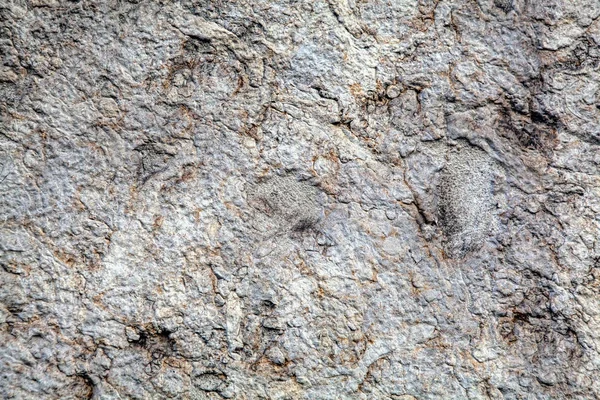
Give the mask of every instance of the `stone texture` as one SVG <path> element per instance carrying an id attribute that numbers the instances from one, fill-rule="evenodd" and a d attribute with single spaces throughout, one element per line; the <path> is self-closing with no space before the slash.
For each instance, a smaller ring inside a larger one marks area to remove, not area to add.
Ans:
<path id="1" fill-rule="evenodd" d="M 502 0 L 132 1 L 0 0 L 0 397 L 8 399 L 587 399 L 600 398 L 600 284 L 600 3 L 596 0 Z"/>

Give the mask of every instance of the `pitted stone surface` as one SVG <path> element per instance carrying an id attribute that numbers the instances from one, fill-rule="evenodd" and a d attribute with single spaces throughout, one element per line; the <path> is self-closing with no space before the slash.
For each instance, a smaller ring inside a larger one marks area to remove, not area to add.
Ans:
<path id="1" fill-rule="evenodd" d="M 0 0 L 0 398 L 14 399 L 600 399 L 600 285 L 600 3 L 596 0 L 510 0 L 124 1 Z"/>

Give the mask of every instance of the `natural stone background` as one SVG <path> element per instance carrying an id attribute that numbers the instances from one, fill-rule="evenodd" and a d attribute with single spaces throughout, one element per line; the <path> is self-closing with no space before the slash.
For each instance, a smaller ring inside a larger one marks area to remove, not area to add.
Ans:
<path id="1" fill-rule="evenodd" d="M 0 0 L 0 398 L 14 399 L 600 399 L 600 2 L 596 0 L 290 0 L 136 1 Z"/>

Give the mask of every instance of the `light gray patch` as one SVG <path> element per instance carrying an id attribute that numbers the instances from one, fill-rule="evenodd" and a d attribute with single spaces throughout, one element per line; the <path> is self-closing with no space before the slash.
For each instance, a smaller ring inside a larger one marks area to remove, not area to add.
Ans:
<path id="1" fill-rule="evenodd" d="M 14 162 L 8 156 L 0 155 L 0 184 L 5 183 L 10 177 L 14 170 Z"/>
<path id="2" fill-rule="evenodd" d="M 196 376 L 193 382 L 194 386 L 203 391 L 208 392 L 219 392 L 225 387 L 226 383 L 226 376 L 221 373 L 217 372 L 206 372 Z"/>
<path id="3" fill-rule="evenodd" d="M 293 177 L 273 177 L 267 181 L 256 185 L 249 190 L 249 203 L 262 214 L 267 216 L 271 220 L 279 227 L 284 230 L 301 231 L 308 229 L 316 224 L 319 220 L 322 213 L 317 200 L 318 194 L 318 190 L 307 183 L 298 181 Z"/>
<path id="4" fill-rule="evenodd" d="M 446 250 L 450 256 L 463 256 L 469 252 L 479 249 L 487 236 L 491 232 L 493 216 L 492 209 L 493 199 L 492 188 L 493 166 L 491 158 L 484 152 L 466 145 L 449 150 L 438 188 L 438 215 L 446 242 Z"/>

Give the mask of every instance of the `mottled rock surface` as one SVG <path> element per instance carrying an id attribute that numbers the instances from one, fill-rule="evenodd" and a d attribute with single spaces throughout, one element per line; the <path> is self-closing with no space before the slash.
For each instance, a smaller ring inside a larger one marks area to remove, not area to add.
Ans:
<path id="1" fill-rule="evenodd" d="M 0 0 L 0 398 L 14 399 L 600 399 L 600 116 L 600 2 L 596 0 L 265 0 L 241 1 Z"/>

